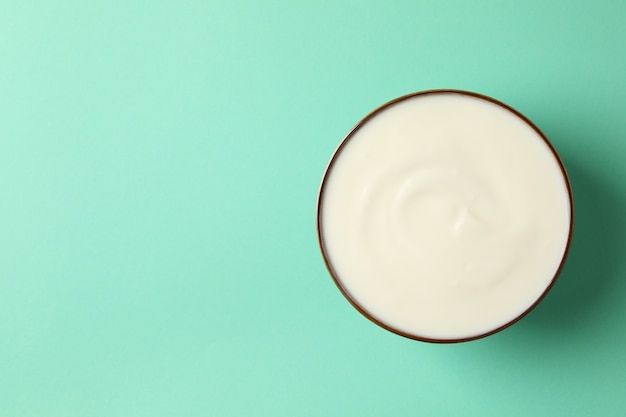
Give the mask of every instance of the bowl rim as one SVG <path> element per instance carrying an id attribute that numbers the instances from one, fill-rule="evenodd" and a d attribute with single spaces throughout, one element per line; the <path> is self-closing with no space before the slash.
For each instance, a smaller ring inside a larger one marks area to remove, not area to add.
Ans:
<path id="1" fill-rule="evenodd" d="M 455 89 L 430 89 L 407 94 L 389 101 L 374 109 L 353 126 L 340 143 L 333 153 L 324 171 L 317 197 L 316 214 L 316 224 L 318 245 L 327 269 L 336 286 L 351 305 L 365 317 L 375 324 L 397 335 L 410 339 L 429 343 L 446 344 L 466 342 L 484 338 L 499 332 L 511 326 L 526 316 L 543 300 L 554 285 L 562 270 L 569 253 L 573 234 L 574 222 L 574 202 L 572 188 L 568 174 L 560 157 L 553 145 L 546 136 L 530 119 L 514 108 L 492 97 L 471 91 Z M 566 245 L 558 267 L 553 277 L 542 293 L 528 308 L 508 322 L 492 330 L 471 336 L 459 338 L 431 338 L 403 331 L 381 321 L 357 301 L 344 286 L 331 261 L 324 241 L 321 210 L 323 204 L 325 188 L 329 174 L 335 162 L 355 133 L 371 119 L 384 110 L 396 104 L 416 97 L 430 95 L 442 95 L 445 94 L 457 94 L 490 102 L 515 115 L 533 129 L 545 143 L 552 154 L 561 172 L 567 191 L 569 203 L 569 227 Z"/>

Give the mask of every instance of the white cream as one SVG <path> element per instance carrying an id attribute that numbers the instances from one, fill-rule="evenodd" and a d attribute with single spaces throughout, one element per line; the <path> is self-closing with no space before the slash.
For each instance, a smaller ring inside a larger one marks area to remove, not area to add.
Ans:
<path id="1" fill-rule="evenodd" d="M 353 300 L 372 317 L 390 327 L 419 338 L 452 340 L 475 337 L 492 331 L 514 320 L 536 302 L 553 280 L 566 250 L 570 226 L 570 201 L 567 184 L 558 161 L 542 137 L 528 124 L 510 111 L 487 100 L 459 93 L 448 92 L 414 96 L 382 109 L 352 134 L 329 167 L 322 190 L 319 210 L 321 237 L 327 259 L 340 284 Z"/>

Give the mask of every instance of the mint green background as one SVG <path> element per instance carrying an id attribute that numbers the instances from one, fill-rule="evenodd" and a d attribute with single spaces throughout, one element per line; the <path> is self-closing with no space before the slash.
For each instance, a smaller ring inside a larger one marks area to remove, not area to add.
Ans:
<path id="1" fill-rule="evenodd" d="M 622 416 L 626 407 L 626 162 L 626 3 L 619 1 L 523 1 L 283 2 L 273 1 L 0 1 L 0 416 L 219 416 Z M 494 96 L 527 114 L 552 140 L 570 171 L 577 206 L 576 233 L 568 264 L 552 293 L 525 319 L 500 334 L 472 343 L 439 346 L 410 341 L 381 330 L 359 315 L 340 295 L 326 272 L 317 247 L 314 217 L 319 180 L 332 151 L 352 125 L 373 108 L 399 95 L 430 88 L 461 88 Z"/>

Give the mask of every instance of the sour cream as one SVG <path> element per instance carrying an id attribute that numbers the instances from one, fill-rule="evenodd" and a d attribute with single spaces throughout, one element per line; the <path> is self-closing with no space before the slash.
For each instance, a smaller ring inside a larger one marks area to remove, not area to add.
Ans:
<path id="1" fill-rule="evenodd" d="M 454 342 L 474 339 L 500 330 L 523 316 L 543 297 L 558 275 L 569 245 L 572 223 L 572 204 L 570 188 L 562 163 L 544 135 L 528 120 L 504 104 L 478 94 L 452 90 L 438 90 L 412 94 L 388 103 L 367 116 L 346 137 L 333 156 L 323 179 L 318 202 L 318 234 L 324 259 L 338 287 L 353 305 L 368 318 L 391 331 L 415 339 L 438 342 Z"/>

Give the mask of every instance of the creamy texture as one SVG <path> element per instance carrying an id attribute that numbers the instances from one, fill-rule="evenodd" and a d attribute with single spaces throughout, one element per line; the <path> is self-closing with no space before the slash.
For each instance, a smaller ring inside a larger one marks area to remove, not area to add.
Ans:
<path id="1" fill-rule="evenodd" d="M 320 229 L 326 257 L 341 285 L 353 300 L 377 320 L 402 332 L 423 338 L 440 339 L 471 338 L 499 328 L 522 314 L 543 294 L 557 272 L 567 246 L 570 224 L 570 202 L 567 184 L 557 160 L 544 140 L 523 120 L 502 107 L 483 99 L 457 93 L 439 93 L 414 96 L 387 107 L 377 113 L 352 134 L 329 167 L 320 199 Z"/>

